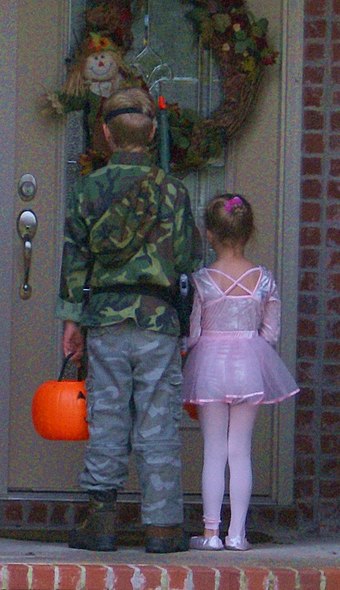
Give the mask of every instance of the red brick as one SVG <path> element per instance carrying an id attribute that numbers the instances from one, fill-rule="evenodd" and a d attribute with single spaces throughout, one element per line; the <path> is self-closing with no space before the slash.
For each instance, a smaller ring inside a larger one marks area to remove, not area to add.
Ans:
<path id="1" fill-rule="evenodd" d="M 339 396 L 337 391 L 333 392 L 325 390 L 324 390 L 322 394 L 322 401 L 323 407 L 331 406 L 332 407 L 340 407 L 340 396 Z"/>
<path id="2" fill-rule="evenodd" d="M 215 583 L 216 575 L 214 570 L 209 570 L 202 566 L 191 566 L 192 573 L 193 587 L 197 590 L 206 590 L 209 588 L 215 588 Z M 238 590 L 238 587 L 236 587 L 231 590 Z"/>
<path id="3" fill-rule="evenodd" d="M 322 159 L 318 157 L 304 157 L 302 161 L 302 175 L 312 175 L 316 176 L 322 174 Z"/>
<path id="4" fill-rule="evenodd" d="M 329 538 L 333 533 L 338 537 L 340 530 L 340 525 L 339 521 L 337 517 L 338 513 L 338 499 L 324 499 L 322 498 L 319 503 L 319 508 L 318 512 L 319 516 L 319 528 L 321 536 L 325 536 L 326 534 Z M 340 576 L 337 581 L 340 582 Z M 340 566 L 339 569 L 340 572 Z"/>
<path id="5" fill-rule="evenodd" d="M 319 299 L 318 295 L 303 294 L 299 294 L 298 303 L 298 312 L 309 315 L 314 315 L 319 312 Z"/>
<path id="6" fill-rule="evenodd" d="M 318 369 L 317 365 L 312 362 L 302 361 L 297 362 L 297 381 L 300 383 L 313 383 L 318 377 Z"/>
<path id="7" fill-rule="evenodd" d="M 302 196 L 305 198 L 319 198 L 321 195 L 322 187 L 321 182 L 317 179 L 305 179 L 302 183 Z"/>
<path id="8" fill-rule="evenodd" d="M 326 35 L 327 25 L 326 21 L 323 19 L 319 19 L 321 20 L 306 21 L 304 27 L 304 33 L 305 39 L 314 38 L 325 38 Z"/>
<path id="9" fill-rule="evenodd" d="M 327 220 L 330 222 L 339 222 L 340 220 L 340 203 L 338 204 L 333 204 L 327 207 Z"/>
<path id="10" fill-rule="evenodd" d="M 340 38 L 340 23 L 338 20 L 334 20 L 332 24 L 332 39 L 335 40 L 339 40 Z"/>
<path id="11" fill-rule="evenodd" d="M 142 581 L 145 580 L 145 588 L 151 588 L 149 589 L 157 588 L 161 588 L 162 579 L 161 581 L 162 575 L 162 568 L 152 565 L 139 565 L 137 570 L 140 581 L 140 586 L 144 586 L 143 585 Z M 134 582 L 134 586 L 136 586 L 136 575 L 135 573 Z"/>
<path id="12" fill-rule="evenodd" d="M 301 501 L 303 500 L 298 500 L 297 502 L 300 515 L 301 518 L 306 521 L 306 520 L 310 521 L 314 519 L 313 501 L 307 502 Z"/>
<path id="13" fill-rule="evenodd" d="M 333 62 L 335 62 L 340 61 L 340 43 L 334 43 L 332 46 L 332 56 Z"/>
<path id="14" fill-rule="evenodd" d="M 340 314 L 340 299 L 339 297 L 335 297 L 330 299 L 327 301 L 327 309 L 329 313 L 333 313 Z M 339 327 L 337 327 L 337 333 L 335 336 L 334 334 L 329 336 L 328 332 L 326 336 L 333 337 L 339 337 Z"/>
<path id="15" fill-rule="evenodd" d="M 243 569 L 247 583 L 247 587 L 246 585 L 247 590 L 256 590 L 266 588 L 266 581 L 268 578 L 269 573 L 268 569 L 246 567 Z M 227 590 L 228 586 L 220 584 L 220 590 Z"/>
<path id="16" fill-rule="evenodd" d="M 314 268 L 318 266 L 319 262 L 320 254 L 319 250 L 310 248 L 302 248 L 300 254 L 300 268 Z"/>
<path id="17" fill-rule="evenodd" d="M 314 476 L 315 474 L 315 461 L 314 457 L 310 457 L 302 456 L 301 455 L 296 457 L 295 466 L 295 473 L 297 477 L 306 476 Z"/>
<path id="18" fill-rule="evenodd" d="M 279 511 L 278 516 L 278 524 L 281 526 L 287 527 L 291 530 L 296 528 L 297 526 L 297 511 L 295 507 L 293 508 L 284 508 Z"/>
<path id="19" fill-rule="evenodd" d="M 305 133 L 303 139 L 303 148 L 306 153 L 323 153 L 324 149 L 324 144 L 323 137 L 321 134 L 313 133 Z"/>
<path id="20" fill-rule="evenodd" d="M 304 129 L 307 130 L 314 130 L 323 129 L 324 122 L 324 118 L 322 113 L 318 111 L 314 110 L 305 110 L 304 113 Z"/>
<path id="21" fill-rule="evenodd" d="M 324 354 L 324 358 L 327 360 L 340 360 L 340 343 L 338 342 L 327 342 L 325 345 Z"/>
<path id="22" fill-rule="evenodd" d="M 312 389 L 305 386 L 301 386 L 300 392 L 298 396 L 297 397 L 297 404 L 302 407 L 305 406 L 310 406 L 314 404 L 315 400 L 315 393 Z"/>
<path id="23" fill-rule="evenodd" d="M 5 518 L 8 523 L 22 523 L 23 519 L 23 510 L 22 503 L 20 502 L 10 502 L 10 503 L 6 505 L 5 512 Z"/>
<path id="24" fill-rule="evenodd" d="M 336 246 L 340 245 L 340 230 L 335 228 L 329 228 L 327 232 L 327 243 L 326 241 L 327 246 Z"/>
<path id="25" fill-rule="evenodd" d="M 67 524 L 67 518 L 68 506 L 65 502 L 65 504 L 57 504 L 53 505 L 52 512 L 50 518 L 50 523 L 53 524 L 62 525 Z"/>
<path id="26" fill-rule="evenodd" d="M 336 199 L 340 199 L 340 181 L 330 181 L 328 184 L 328 193 L 330 197 Z"/>
<path id="27" fill-rule="evenodd" d="M 295 590 L 296 586 L 296 574 L 294 571 L 287 569 L 276 568 L 272 570 L 272 576 L 275 581 L 272 587 L 279 590 Z M 268 584 L 267 588 L 269 585 L 269 579 L 267 583 Z"/>
<path id="28" fill-rule="evenodd" d="M 301 339 L 298 343 L 297 350 L 297 354 L 299 358 L 310 358 L 314 359 L 316 356 L 316 344 L 317 343 L 306 340 L 301 341 Z"/>
<path id="29" fill-rule="evenodd" d="M 30 511 L 28 517 L 28 522 L 32 524 L 47 524 L 48 510 L 47 504 L 42 502 L 32 502 L 30 506 Z"/>
<path id="30" fill-rule="evenodd" d="M 315 227 L 302 227 L 300 233 L 300 242 L 301 246 L 316 246 L 320 245 L 321 239 L 320 231 L 319 228 Z"/>
<path id="31" fill-rule="evenodd" d="M 119 564 L 112 567 L 114 575 L 115 584 L 114 585 L 114 590 L 133 590 L 135 586 L 133 582 L 133 578 L 136 568 L 132 566 L 123 565 Z"/>
<path id="32" fill-rule="evenodd" d="M 338 135 L 333 134 L 335 135 L 329 135 L 329 146 L 332 151 L 339 151 L 340 149 L 340 137 L 339 133 Z"/>
<path id="33" fill-rule="evenodd" d="M 300 336 L 316 336 L 317 334 L 316 325 L 314 320 L 304 319 L 300 319 L 298 323 L 298 331 Z"/>
<path id="34" fill-rule="evenodd" d="M 169 589 L 174 588 L 181 590 L 185 590 L 188 585 L 188 580 L 189 568 L 182 566 L 169 565 L 166 569 L 167 569 L 168 578 L 169 582 Z"/>
<path id="35" fill-rule="evenodd" d="M 219 584 L 215 587 L 221 590 L 239 590 L 240 586 L 240 571 L 235 568 L 227 567 L 216 568 L 219 572 L 220 576 Z M 196 586 L 194 586 L 195 590 L 196 590 Z M 207 586 L 206 588 L 211 588 Z M 202 589 L 203 590 L 203 586 Z"/>
<path id="36" fill-rule="evenodd" d="M 321 221 L 320 220 L 321 210 L 320 205 L 319 203 L 303 202 L 301 206 L 301 221 L 304 222 L 309 222 L 313 223 Z"/>
<path id="37" fill-rule="evenodd" d="M 340 111 L 337 111 L 332 113 L 330 118 L 331 128 L 332 131 L 339 131 L 340 129 Z"/>
<path id="38" fill-rule="evenodd" d="M 7 585 L 6 590 L 28 590 L 29 586 L 28 575 L 29 568 L 27 565 L 19 564 L 8 564 L 7 567 L 8 587 Z"/>
<path id="39" fill-rule="evenodd" d="M 319 590 L 320 588 L 321 575 L 320 571 L 309 569 L 301 570 L 299 572 L 300 586 L 301 590 Z"/>
<path id="40" fill-rule="evenodd" d="M 32 569 L 32 590 L 50 590 L 54 589 L 55 585 L 55 567 L 52 565 L 45 565 L 35 564 Z"/>
<path id="41" fill-rule="evenodd" d="M 340 159 L 332 159 L 330 165 L 330 174 L 333 176 L 340 176 Z"/>
<path id="42" fill-rule="evenodd" d="M 340 414 L 338 414 L 335 410 L 333 411 L 325 411 L 322 413 L 321 422 L 321 428 L 323 432 L 333 433 L 335 434 L 340 433 Z"/>
<path id="43" fill-rule="evenodd" d="M 334 454 L 336 455 L 340 453 L 340 437 L 330 434 L 322 434 L 321 439 L 321 447 L 322 453 L 329 454 Z"/>
<path id="44" fill-rule="evenodd" d="M 308 65 L 305 65 L 303 72 L 303 80 L 304 84 L 319 84 L 319 85 L 323 84 L 324 78 L 324 71 L 325 73 L 324 67 Z M 333 68 L 333 73 L 334 78 L 337 78 L 337 74 L 334 70 L 338 68 Z"/>
<path id="45" fill-rule="evenodd" d="M 322 458 L 321 469 L 321 475 L 324 477 L 338 479 L 340 480 L 340 458 L 338 457 L 324 457 Z"/>
<path id="46" fill-rule="evenodd" d="M 59 579 L 58 590 L 70 590 L 71 588 L 75 588 L 80 585 L 81 581 L 81 577 L 82 571 L 80 566 L 76 565 L 63 564 L 58 567 L 58 573 Z"/>
<path id="47" fill-rule="evenodd" d="M 309 86 L 303 88 L 303 98 L 304 106 L 307 107 L 315 107 L 317 108 L 322 106 L 323 92 L 323 88 L 321 87 L 307 87 Z"/>
<path id="48" fill-rule="evenodd" d="M 313 425 L 314 417 L 314 412 L 311 410 L 303 410 L 299 409 L 297 412 L 296 417 L 296 421 L 297 431 L 300 433 L 310 433 L 310 430 Z"/>
<path id="49" fill-rule="evenodd" d="M 319 287 L 319 275 L 315 272 L 314 272 L 305 271 L 300 273 L 299 289 L 302 291 L 314 291 L 318 289 Z"/>
<path id="50" fill-rule="evenodd" d="M 331 319 L 327 319 L 325 336 L 328 338 L 340 338 L 340 321 L 335 318 L 329 318 Z M 333 309 L 330 307 L 331 313 L 333 310 L 333 314 L 334 313 Z M 339 302 L 337 302 L 337 305 L 339 305 Z M 331 303 L 331 299 L 330 302 L 328 303 Z"/>
<path id="51" fill-rule="evenodd" d="M 303 480 L 297 479 L 295 483 L 295 494 L 297 499 L 301 499 L 312 498 L 314 494 L 314 484 L 313 479 L 307 479 Z"/>
<path id="52" fill-rule="evenodd" d="M 336 91 L 336 89 L 333 93 L 333 105 L 336 106 L 340 106 L 340 91 Z"/>
<path id="53" fill-rule="evenodd" d="M 310 16 L 320 16 L 324 14 L 325 12 L 325 0 L 320 0 L 322 1 L 315 2 L 315 0 L 306 0 L 304 5 L 305 15 Z"/>
<path id="54" fill-rule="evenodd" d="M 333 274 L 329 274 L 328 277 L 327 285 L 329 289 L 334 290 L 340 293 L 340 273 L 331 273 Z"/>
<path id="55" fill-rule="evenodd" d="M 331 71 L 332 81 L 336 84 L 340 84 L 340 66 L 336 66 L 331 69 Z M 312 72 L 310 75 L 312 76 Z M 316 72 L 314 75 L 316 76 Z"/>
<path id="56" fill-rule="evenodd" d="M 338 387 L 340 382 L 340 364 L 324 364 L 322 372 L 322 376 L 324 380 L 323 384 L 326 386 L 333 386 Z"/>
<path id="57" fill-rule="evenodd" d="M 296 452 L 302 453 L 313 454 L 314 452 L 314 441 L 313 436 L 309 435 L 304 435 L 298 434 L 295 437 Z"/>
<path id="58" fill-rule="evenodd" d="M 305 61 L 310 61 L 315 62 L 323 59 L 325 55 L 325 48 L 323 43 L 307 43 L 305 46 L 304 53 L 304 57 Z"/>
<path id="59" fill-rule="evenodd" d="M 327 268 L 332 268 L 339 267 L 340 265 L 340 251 L 338 250 L 332 250 L 328 249 L 327 254 Z"/>
<path id="60" fill-rule="evenodd" d="M 92 565 L 85 564 L 85 585 L 84 590 L 100 590 L 104 589 L 109 588 L 109 582 L 110 576 L 113 580 L 114 578 L 112 569 L 113 568 L 99 565 Z"/>
<path id="61" fill-rule="evenodd" d="M 339 590 L 340 586 L 340 568 L 331 568 L 325 567 L 327 568 L 323 568 L 324 574 L 326 578 L 327 582 L 326 586 L 327 590 Z M 339 12 L 340 14 L 340 9 Z"/>
<path id="62" fill-rule="evenodd" d="M 340 15 L 340 0 L 333 0 L 333 10 L 334 14 Z"/>
<path id="63" fill-rule="evenodd" d="M 340 481 L 336 481 L 332 480 L 328 481 L 322 481 L 321 479 L 320 486 L 320 495 L 324 498 L 336 498 L 340 497 Z"/>

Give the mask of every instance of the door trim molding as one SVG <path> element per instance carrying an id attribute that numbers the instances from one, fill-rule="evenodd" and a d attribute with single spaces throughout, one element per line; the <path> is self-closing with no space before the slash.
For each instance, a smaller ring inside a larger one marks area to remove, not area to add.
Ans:
<path id="1" fill-rule="evenodd" d="M 298 301 L 298 278 L 299 270 L 297 253 L 299 248 L 301 160 L 302 114 L 304 15 L 303 3 L 298 0 L 287 0 L 282 6 L 283 32 L 282 46 L 281 115 L 281 128 L 279 192 L 279 210 L 277 271 L 281 295 L 283 321 L 281 331 L 280 354 L 294 375 L 296 367 L 296 348 Z M 278 440 L 277 459 L 278 463 L 277 478 L 278 490 L 277 503 L 283 505 L 293 502 L 294 469 L 295 407 L 294 399 L 285 403 L 284 411 L 278 411 Z"/>
<path id="2" fill-rule="evenodd" d="M 3 0 L 1 7 L 2 15 L 0 21 L 0 53 L 2 57 L 3 71 L 3 78 L 0 90 L 2 110 L 0 116 L 1 141 L 0 192 L 0 217 L 1 221 L 0 244 L 0 275 L 1 279 L 0 304 L 2 320 L 0 334 L 0 372 L 1 376 L 0 385 L 0 412 L 1 416 L 0 443 L 0 493 L 7 492 L 8 474 L 9 407 L 10 397 L 11 363 L 11 313 L 13 265 L 13 238 L 14 202 L 13 187 L 15 187 L 15 134 L 16 130 L 15 115 L 16 93 L 17 24 L 17 0 Z"/>

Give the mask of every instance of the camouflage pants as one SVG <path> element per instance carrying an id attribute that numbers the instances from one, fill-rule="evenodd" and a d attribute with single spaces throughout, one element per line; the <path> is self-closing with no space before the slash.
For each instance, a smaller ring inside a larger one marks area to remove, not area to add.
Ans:
<path id="1" fill-rule="evenodd" d="M 87 380 L 88 402 L 88 414 L 90 437 L 85 453 L 85 468 L 80 477 L 80 485 L 87 490 L 123 489 L 128 475 L 128 460 L 131 448 L 134 452 L 142 497 L 142 524 L 167 525 L 180 524 L 183 520 L 183 507 L 181 477 L 180 444 L 179 428 L 182 410 L 181 385 L 182 377 L 177 337 L 139 329 L 131 319 L 116 325 L 89 330 L 87 342 L 89 367 Z"/>

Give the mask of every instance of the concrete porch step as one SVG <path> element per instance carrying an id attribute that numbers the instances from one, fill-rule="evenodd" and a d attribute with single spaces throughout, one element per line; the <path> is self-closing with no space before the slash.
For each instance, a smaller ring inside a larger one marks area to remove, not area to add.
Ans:
<path id="1" fill-rule="evenodd" d="M 340 590 L 340 568 L 326 568 L 319 570 L 312 567 L 299 570 L 287 567 L 248 567 L 242 568 L 204 565 L 182 566 L 178 564 L 168 565 L 132 564 L 60 563 L 56 564 L 50 563 L 13 563 L 0 566 L 0 590 Z"/>

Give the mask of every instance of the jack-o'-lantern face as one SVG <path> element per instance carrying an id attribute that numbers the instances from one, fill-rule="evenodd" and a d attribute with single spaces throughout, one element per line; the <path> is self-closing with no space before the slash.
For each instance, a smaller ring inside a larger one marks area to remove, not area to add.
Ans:
<path id="1" fill-rule="evenodd" d="M 103 51 L 94 53 L 87 57 L 85 64 L 84 71 L 84 77 L 89 80 L 101 81 L 105 81 L 110 80 L 117 76 L 118 72 L 118 68 L 113 52 L 109 51 Z"/>

